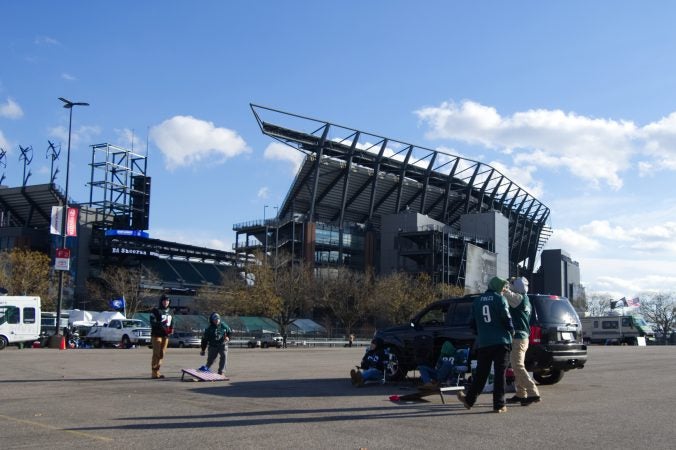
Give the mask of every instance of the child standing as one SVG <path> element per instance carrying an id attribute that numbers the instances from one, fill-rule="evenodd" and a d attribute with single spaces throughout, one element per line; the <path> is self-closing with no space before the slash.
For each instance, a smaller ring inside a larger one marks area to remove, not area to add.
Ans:
<path id="1" fill-rule="evenodd" d="M 208 346 L 208 352 L 206 365 L 202 366 L 199 370 L 209 371 L 217 356 L 220 356 L 218 372 L 221 376 L 226 369 L 227 361 L 228 342 L 230 341 L 231 329 L 225 323 L 221 322 L 219 314 L 213 312 L 210 317 L 210 324 L 205 330 L 201 343 L 201 356 L 205 356 L 205 351 Z"/>

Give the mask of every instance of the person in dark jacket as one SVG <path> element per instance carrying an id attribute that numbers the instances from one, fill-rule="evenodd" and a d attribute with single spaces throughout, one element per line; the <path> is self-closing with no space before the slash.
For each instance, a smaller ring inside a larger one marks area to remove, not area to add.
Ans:
<path id="1" fill-rule="evenodd" d="M 204 356 L 208 347 L 208 352 L 206 365 L 202 366 L 199 370 L 209 371 L 217 356 L 220 356 L 218 370 L 218 374 L 221 376 L 227 367 L 227 361 L 228 343 L 230 339 L 231 330 L 226 324 L 221 321 L 219 314 L 213 312 L 210 317 L 210 324 L 205 330 L 202 338 L 200 355 Z"/>
<path id="2" fill-rule="evenodd" d="M 387 357 L 384 350 L 384 341 L 380 338 L 374 338 L 371 343 L 369 348 L 366 352 L 358 368 L 352 369 L 350 373 L 353 385 L 358 386 L 363 385 L 365 381 L 369 381 L 382 380 L 384 377 L 384 373 L 386 366 Z"/>
<path id="3" fill-rule="evenodd" d="M 493 364 L 494 370 L 493 411 L 497 413 L 506 412 L 505 399 L 505 372 L 508 365 L 514 329 L 507 302 L 502 293 L 507 287 L 508 281 L 494 276 L 489 283 L 488 290 L 483 294 L 475 299 L 472 305 L 472 325 L 477 331 L 476 347 L 477 351 L 477 369 L 467 394 L 461 391 L 456 394 L 467 410 L 471 408 L 484 388 Z"/>
<path id="4" fill-rule="evenodd" d="M 169 305 L 171 301 L 167 295 L 161 295 L 158 307 L 152 309 L 150 314 L 151 336 L 152 346 L 153 350 L 151 364 L 151 377 L 155 379 L 165 378 L 160 372 L 160 368 L 168 345 L 168 337 L 173 331 L 173 315 Z"/>

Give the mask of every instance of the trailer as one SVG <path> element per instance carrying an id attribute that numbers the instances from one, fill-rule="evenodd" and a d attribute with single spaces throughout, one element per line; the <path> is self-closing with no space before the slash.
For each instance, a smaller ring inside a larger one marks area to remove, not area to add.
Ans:
<path id="1" fill-rule="evenodd" d="M 20 344 L 26 342 L 33 342 L 39 339 L 41 328 L 41 302 L 39 297 L 35 296 L 0 296 L 0 350 L 11 344 Z"/>
<path id="2" fill-rule="evenodd" d="M 614 315 L 582 317 L 580 319 L 582 324 L 583 340 L 588 343 L 627 345 L 636 345 L 649 343 L 653 343 L 655 338 L 654 332 L 652 329 L 640 315 Z"/>

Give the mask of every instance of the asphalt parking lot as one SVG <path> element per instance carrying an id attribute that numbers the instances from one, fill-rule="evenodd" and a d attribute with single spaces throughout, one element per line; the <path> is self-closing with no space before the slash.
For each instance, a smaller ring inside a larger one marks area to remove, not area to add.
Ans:
<path id="1" fill-rule="evenodd" d="M 673 409 L 676 399 L 676 347 L 591 347 L 586 368 L 567 373 L 559 384 L 541 387 L 542 402 L 528 407 L 512 406 L 506 414 L 492 414 L 490 393 L 482 395 L 473 410 L 467 411 L 451 396 L 445 405 L 434 395 L 428 403 L 399 404 L 389 401 L 389 395 L 412 392 L 409 384 L 351 387 L 348 370 L 361 359 L 364 348 L 230 349 L 227 382 L 181 382 L 181 367 L 198 368 L 204 361 L 197 349 L 169 349 L 162 372 L 168 377 L 163 380 L 150 380 L 150 352 L 149 348 L 70 350 L 8 348 L 0 352 L 0 447 L 4 449 L 29 448 L 144 448 L 148 449 L 189 448 L 254 448 L 269 449 L 292 448 L 370 449 L 411 448 L 636 448 L 674 448 Z"/>

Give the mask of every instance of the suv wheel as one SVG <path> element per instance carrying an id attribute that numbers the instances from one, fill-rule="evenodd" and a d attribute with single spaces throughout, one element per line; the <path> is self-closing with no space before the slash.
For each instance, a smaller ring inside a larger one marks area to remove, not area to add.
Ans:
<path id="1" fill-rule="evenodd" d="M 406 375 L 407 371 L 403 370 L 402 366 L 400 364 L 399 350 L 395 347 L 386 347 L 385 352 L 389 355 L 389 359 L 386 363 L 386 380 L 398 381 L 402 380 Z"/>
<path id="2" fill-rule="evenodd" d="M 533 378 L 541 385 L 552 385 L 558 383 L 563 377 L 565 371 L 558 369 L 551 369 L 551 370 L 539 372 L 533 372 Z"/>

